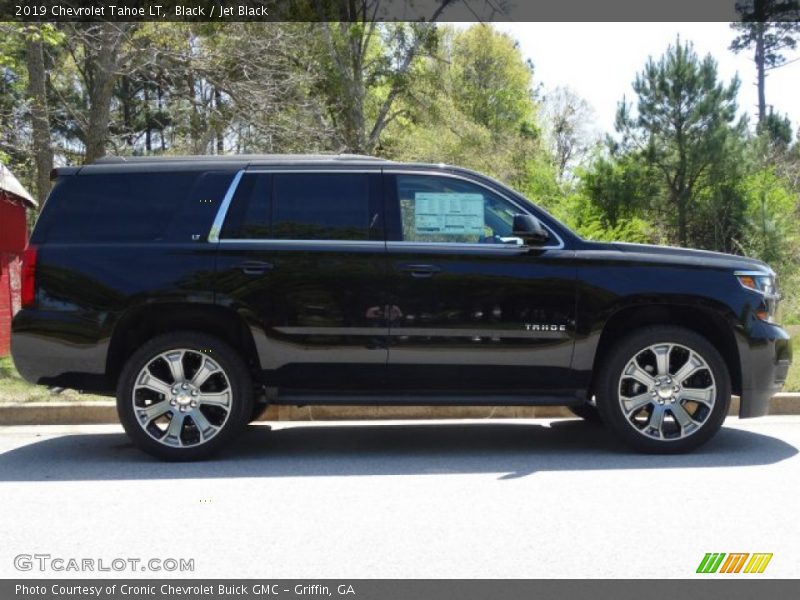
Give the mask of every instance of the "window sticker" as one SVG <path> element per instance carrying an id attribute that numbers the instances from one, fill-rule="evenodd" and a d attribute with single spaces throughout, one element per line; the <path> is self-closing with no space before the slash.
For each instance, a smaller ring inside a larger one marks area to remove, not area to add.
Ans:
<path id="1" fill-rule="evenodd" d="M 416 192 L 415 197 L 415 231 L 419 234 L 458 235 L 483 234 L 484 228 L 484 198 L 482 194 L 468 193 L 448 193 Z"/>

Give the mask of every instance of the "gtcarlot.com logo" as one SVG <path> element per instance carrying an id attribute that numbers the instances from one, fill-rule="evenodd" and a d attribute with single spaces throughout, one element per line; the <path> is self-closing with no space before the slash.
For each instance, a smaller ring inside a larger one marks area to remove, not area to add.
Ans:
<path id="1" fill-rule="evenodd" d="M 14 566 L 17 571 L 90 572 L 182 572 L 191 572 L 195 570 L 194 559 L 176 558 L 149 558 L 127 557 L 105 558 L 73 557 L 54 557 L 49 554 L 19 554 L 14 557 Z"/>
<path id="2" fill-rule="evenodd" d="M 706 553 L 704 557 L 697 568 L 696 572 L 705 574 L 722 573 L 730 574 L 741 573 L 758 574 L 763 573 L 774 555 L 770 553 Z"/>

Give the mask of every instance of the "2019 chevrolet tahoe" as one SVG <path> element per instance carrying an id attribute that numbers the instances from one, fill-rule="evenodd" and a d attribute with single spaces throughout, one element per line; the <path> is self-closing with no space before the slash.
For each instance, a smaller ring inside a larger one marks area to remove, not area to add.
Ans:
<path id="1" fill-rule="evenodd" d="M 764 416 L 771 396 L 782 387 L 792 356 L 787 333 L 775 322 L 778 300 L 775 273 L 759 260 L 705 251 L 584 240 L 512 189 L 473 171 L 444 165 L 402 164 L 362 156 L 254 156 L 105 159 L 91 165 L 57 169 L 55 186 L 37 222 L 24 257 L 21 310 L 13 320 L 12 355 L 21 374 L 30 382 L 116 396 L 120 420 L 131 439 L 143 450 L 167 460 L 202 459 L 226 444 L 268 404 L 564 405 L 586 419 L 602 421 L 634 449 L 657 453 L 684 452 L 704 443 L 720 429 L 733 393 L 741 397 L 739 417 Z"/>

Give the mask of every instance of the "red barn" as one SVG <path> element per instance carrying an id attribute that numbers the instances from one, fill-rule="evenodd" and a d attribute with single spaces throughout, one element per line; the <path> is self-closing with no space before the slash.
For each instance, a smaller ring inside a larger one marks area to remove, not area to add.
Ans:
<path id="1" fill-rule="evenodd" d="M 37 203 L 6 167 L 0 164 L 0 357 L 7 355 L 10 350 L 10 341 L 11 319 L 20 306 L 20 277 L 21 255 L 27 243 L 26 209 L 36 207 Z"/>

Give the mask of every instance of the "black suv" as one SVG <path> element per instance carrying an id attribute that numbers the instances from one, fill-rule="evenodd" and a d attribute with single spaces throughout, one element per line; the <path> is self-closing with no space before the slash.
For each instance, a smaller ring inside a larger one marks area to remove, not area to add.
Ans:
<path id="1" fill-rule="evenodd" d="M 30 382 L 116 395 L 121 423 L 138 447 L 164 459 L 203 458 L 229 441 L 268 404 L 469 405 L 564 405 L 583 418 L 602 421 L 635 449 L 663 454 L 699 447 L 720 429 L 733 393 L 741 396 L 740 418 L 765 415 L 770 397 L 782 387 L 792 357 L 788 334 L 774 322 L 778 296 L 774 271 L 758 260 L 704 251 L 584 240 L 513 190 L 476 172 L 443 165 L 405 164 L 355 156 L 270 156 L 105 159 L 89 166 L 57 169 L 57 182 L 36 225 L 23 265 L 23 308 L 13 321 L 13 357 L 22 375 Z"/>

